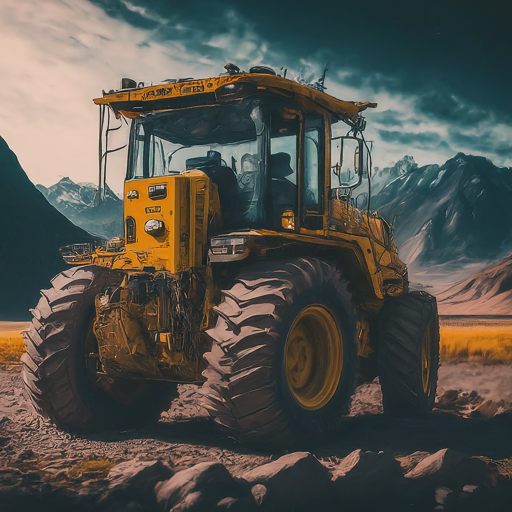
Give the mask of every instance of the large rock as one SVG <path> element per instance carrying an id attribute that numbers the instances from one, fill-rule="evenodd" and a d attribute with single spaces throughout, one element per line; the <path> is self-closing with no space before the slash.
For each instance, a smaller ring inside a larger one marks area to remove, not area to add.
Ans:
<path id="1" fill-rule="evenodd" d="M 495 486 L 497 480 L 498 472 L 495 464 L 478 457 L 471 457 L 465 454 L 457 452 L 451 449 L 442 449 L 419 462 L 417 466 L 406 474 L 405 478 L 411 481 L 425 486 L 432 487 L 445 486 L 454 490 L 459 490 L 466 485 L 473 485 L 487 487 Z"/>
<path id="2" fill-rule="evenodd" d="M 173 474 L 172 469 L 158 460 L 150 461 L 134 459 L 114 466 L 109 472 L 107 478 L 109 483 L 108 487 L 110 492 L 129 492 L 146 495 L 153 494 L 155 485 L 159 482 L 169 479 Z"/>
<path id="3" fill-rule="evenodd" d="M 99 510 L 105 510 L 109 512 L 119 512 L 127 510 L 140 510 L 151 511 L 156 509 L 155 484 L 169 478 L 174 473 L 170 467 L 157 460 L 151 461 L 135 459 L 114 466 L 110 471 L 106 479 L 107 487 L 98 501 Z M 79 497 L 83 500 L 89 497 L 87 492 Z"/>
<path id="4" fill-rule="evenodd" d="M 266 502 L 266 498 L 268 494 L 268 490 L 264 485 L 260 484 L 255 484 L 251 489 L 251 493 L 256 504 L 257 505 L 259 506 Z"/>
<path id="5" fill-rule="evenodd" d="M 403 476 L 400 463 L 390 455 L 380 452 L 363 451 L 359 449 L 354 451 L 338 463 L 332 470 L 333 487 L 338 497 L 351 505 L 360 507 L 393 502 L 397 500 L 400 489 L 403 482 Z"/>
<path id="6" fill-rule="evenodd" d="M 470 417 L 479 418 L 483 418 L 490 419 L 494 417 L 497 412 L 499 407 L 497 403 L 492 400 L 486 400 L 473 410 Z"/>
<path id="7" fill-rule="evenodd" d="M 296 452 L 281 457 L 277 460 L 254 469 L 242 475 L 239 479 L 252 488 L 252 493 L 257 503 L 261 503 L 266 509 L 281 508 L 284 504 L 291 509 L 318 510 L 330 501 L 331 494 L 331 476 L 329 470 L 309 452 Z M 268 491 L 263 493 L 263 485 Z"/>
<path id="8" fill-rule="evenodd" d="M 230 497 L 236 499 L 241 494 L 241 490 L 232 476 L 221 462 L 207 462 L 198 464 L 192 467 L 177 473 L 170 479 L 157 486 L 156 490 L 157 494 L 156 498 L 160 509 L 164 512 L 175 512 L 212 510 L 223 498 Z"/>
<path id="9" fill-rule="evenodd" d="M 396 457 L 396 460 L 400 463 L 403 474 L 407 473 L 413 469 L 423 460 L 431 455 L 429 452 L 417 451 L 414 453 L 399 457 Z"/>

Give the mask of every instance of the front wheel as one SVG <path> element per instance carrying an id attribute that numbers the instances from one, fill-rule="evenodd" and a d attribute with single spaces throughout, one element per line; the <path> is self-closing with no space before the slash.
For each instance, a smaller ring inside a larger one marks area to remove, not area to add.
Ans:
<path id="1" fill-rule="evenodd" d="M 204 355 L 210 366 L 203 374 L 208 379 L 203 388 L 206 407 L 217 426 L 230 436 L 246 442 L 264 445 L 289 445 L 296 439 L 322 434 L 335 428 L 346 411 L 355 387 L 357 372 L 357 351 L 354 314 L 347 282 L 334 264 L 311 258 L 302 258 L 286 262 L 266 262 L 244 269 L 230 289 L 223 292 L 224 300 L 216 309 L 218 316 L 217 325 L 207 333 L 213 338 L 212 351 Z"/>
<path id="2" fill-rule="evenodd" d="M 177 394 L 175 384 L 108 377 L 97 374 L 91 366 L 97 355 L 97 343 L 93 330 L 95 313 L 94 300 L 104 285 L 107 269 L 88 265 L 70 269 L 59 274 L 52 280 L 50 289 L 41 291 L 41 298 L 33 312 L 33 320 L 28 330 L 24 333 L 26 352 L 22 357 L 23 365 L 22 375 L 26 391 L 35 408 L 40 414 L 54 422 L 58 427 L 68 430 L 100 430 L 112 428 L 130 428 L 157 421 L 162 411 L 169 407 L 172 400 Z"/>
<path id="3" fill-rule="evenodd" d="M 430 413 L 434 404 L 437 386 L 439 359 L 439 323 L 436 298 L 425 292 L 411 292 L 401 296 L 388 299 L 382 309 L 379 316 L 378 361 L 379 377 L 382 389 L 384 412 L 395 416 L 418 416 Z"/>

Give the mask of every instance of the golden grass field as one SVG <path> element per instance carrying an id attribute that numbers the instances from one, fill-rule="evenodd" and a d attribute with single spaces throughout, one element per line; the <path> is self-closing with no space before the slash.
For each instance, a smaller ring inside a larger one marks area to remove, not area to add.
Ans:
<path id="1" fill-rule="evenodd" d="M 486 363 L 512 363 L 512 317 L 454 317 L 442 316 L 440 320 L 441 346 L 441 360 L 458 360 L 479 359 Z"/>
<path id="2" fill-rule="evenodd" d="M 4 363 L 19 364 L 20 358 L 24 351 L 24 341 L 21 335 L 22 331 L 28 328 L 29 323 L 19 322 L 0 322 L 0 363 Z"/>
<path id="3" fill-rule="evenodd" d="M 488 363 L 512 363 L 512 317 L 453 317 L 443 316 L 440 320 L 441 346 L 441 359 L 446 360 L 458 360 L 462 361 L 476 359 Z M 19 364 L 20 358 L 24 350 L 24 342 L 20 332 L 28 328 L 29 324 L 16 322 L 0 322 L 0 363 Z"/>

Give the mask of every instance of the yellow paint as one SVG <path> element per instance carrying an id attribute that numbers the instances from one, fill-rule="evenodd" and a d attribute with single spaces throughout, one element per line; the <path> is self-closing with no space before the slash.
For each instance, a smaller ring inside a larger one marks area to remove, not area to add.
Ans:
<path id="1" fill-rule="evenodd" d="M 127 181 L 124 188 L 125 196 L 125 221 L 129 218 L 135 222 L 135 242 L 126 241 L 126 250 L 122 253 L 109 253 L 99 250 L 92 257 L 92 263 L 115 268 L 134 268 L 153 267 L 157 270 L 165 270 L 177 273 L 196 267 L 204 266 L 207 247 L 207 231 L 212 190 L 212 184 L 208 177 L 200 171 L 189 171 L 180 175 L 159 177 Z M 154 236 L 145 232 L 145 223 L 152 219 L 163 222 L 165 231 L 160 236 Z M 155 185 L 166 185 L 167 196 L 159 199 L 150 199 L 148 188 Z M 138 198 L 127 199 L 128 191 L 136 191 Z"/>
<path id="2" fill-rule="evenodd" d="M 399 295 L 407 291 L 407 271 L 406 266 L 398 257 L 398 249 L 392 237 L 390 227 L 383 219 L 372 213 L 370 215 L 357 209 L 348 200 L 340 199 L 332 199 L 331 211 L 328 220 L 329 229 L 328 233 L 331 238 L 356 244 L 358 259 L 366 268 L 371 280 L 376 296 L 382 299 L 385 295 L 392 296 Z"/>
<path id="3" fill-rule="evenodd" d="M 278 76 L 258 74 L 237 74 L 239 75 L 215 77 L 174 84 L 166 84 L 107 94 L 101 98 L 94 99 L 94 103 L 98 105 L 110 105 L 127 117 L 132 118 L 140 116 L 133 108 L 125 103 L 129 102 L 146 103 L 150 104 L 152 101 L 187 96 L 194 94 L 215 93 L 223 86 L 239 82 L 248 84 L 252 86 L 247 95 L 263 91 L 288 97 L 294 97 L 295 101 L 299 101 L 303 98 L 326 109 L 331 113 L 340 116 L 345 116 L 355 122 L 358 113 L 367 107 L 353 102 L 340 100 L 325 93 Z"/>

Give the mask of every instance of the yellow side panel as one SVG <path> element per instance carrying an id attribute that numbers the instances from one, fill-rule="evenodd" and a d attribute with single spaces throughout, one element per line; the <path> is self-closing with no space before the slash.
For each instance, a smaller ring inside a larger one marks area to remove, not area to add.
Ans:
<path id="1" fill-rule="evenodd" d="M 156 270 L 166 270 L 177 274 L 192 267 L 204 266 L 207 243 L 207 235 L 211 182 L 205 174 L 199 171 L 190 171 L 180 175 L 125 181 L 125 224 L 128 217 L 135 221 L 135 241 L 126 240 L 126 256 L 114 267 L 130 268 L 155 267 Z M 165 232 L 155 237 L 145 232 L 144 227 L 146 222 L 152 219 L 164 222 Z M 156 199 L 150 198 L 148 188 L 157 185 L 166 185 L 166 197 Z M 138 198 L 128 199 L 129 191 L 132 197 L 136 191 Z"/>

